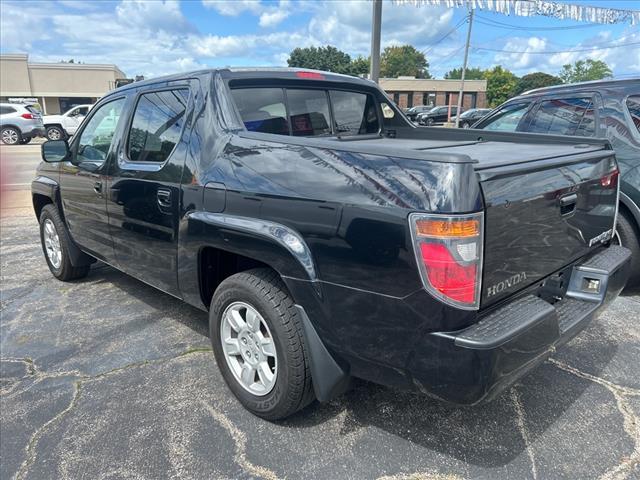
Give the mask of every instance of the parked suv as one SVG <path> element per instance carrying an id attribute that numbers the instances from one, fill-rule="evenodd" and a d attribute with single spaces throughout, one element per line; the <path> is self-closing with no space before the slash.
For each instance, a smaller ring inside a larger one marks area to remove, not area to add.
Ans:
<path id="1" fill-rule="evenodd" d="M 93 105 L 88 104 L 86 105 L 78 105 L 59 115 L 45 115 L 43 120 L 46 130 L 46 135 L 49 140 L 57 140 L 71 136 L 75 133 L 84 118 L 92 107 Z"/>
<path id="2" fill-rule="evenodd" d="M 8 145 L 25 144 L 30 142 L 32 138 L 37 137 L 44 136 L 45 132 L 41 114 L 37 109 L 31 106 L 23 104 L 7 103 L 0 103 L 0 138 L 3 143 Z"/>
<path id="3" fill-rule="evenodd" d="M 412 121 L 416 121 L 416 117 L 420 114 L 425 113 L 429 111 L 435 107 L 428 105 L 419 105 L 408 109 L 405 113 L 407 117 L 408 118 Z"/>
<path id="4" fill-rule="evenodd" d="M 610 140 L 619 164 L 621 189 L 617 227 L 617 240 L 633 252 L 632 284 L 640 284 L 640 78 L 637 79 L 595 81 L 536 89 L 509 100 L 472 127 L 489 131 L 527 132 L 562 135 L 573 135 L 585 137 L 605 137 Z"/>
<path id="5" fill-rule="evenodd" d="M 457 106 L 439 106 L 431 109 L 427 112 L 417 115 L 417 121 L 419 125 L 430 126 L 437 124 L 441 124 L 448 121 L 449 115 L 449 107 L 451 117 L 454 117 L 457 113 Z"/>
<path id="6" fill-rule="evenodd" d="M 208 313 L 213 353 L 225 381 L 243 406 L 269 420 L 288 416 L 314 400 L 327 401 L 344 392 L 353 377 L 422 392 L 463 405 L 491 399 L 581 331 L 618 295 L 628 278 L 630 251 L 612 243 L 618 192 L 618 167 L 607 139 L 495 133 L 456 129 L 418 128 L 410 122 L 375 83 L 349 76 L 296 69 L 226 69 L 199 71 L 134 83 L 107 93 L 89 113 L 71 140 L 46 141 L 31 190 L 46 262 L 55 278 L 66 281 L 85 277 L 96 258 Z"/>
<path id="7" fill-rule="evenodd" d="M 459 120 L 458 127 L 461 128 L 470 128 L 472 124 L 473 124 L 489 113 L 492 109 L 480 108 L 472 108 L 462 113 Z M 452 115 L 451 122 L 455 122 L 457 117 L 453 116 Z"/>

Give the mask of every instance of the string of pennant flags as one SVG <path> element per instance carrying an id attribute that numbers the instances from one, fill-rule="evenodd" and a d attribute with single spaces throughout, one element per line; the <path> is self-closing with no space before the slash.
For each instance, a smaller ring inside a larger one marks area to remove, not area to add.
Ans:
<path id="1" fill-rule="evenodd" d="M 546 0 L 392 0 L 397 5 L 410 4 L 416 6 L 433 6 L 462 7 L 495 12 L 507 15 L 512 15 L 528 17 L 539 15 L 553 18 L 603 24 L 629 23 L 633 25 L 640 24 L 640 10 L 628 10 L 564 3 Z"/>

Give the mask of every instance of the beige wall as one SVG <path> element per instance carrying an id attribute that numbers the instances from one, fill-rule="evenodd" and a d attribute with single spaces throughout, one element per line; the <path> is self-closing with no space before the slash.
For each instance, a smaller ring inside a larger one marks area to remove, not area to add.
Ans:
<path id="1" fill-rule="evenodd" d="M 0 95 L 4 97 L 13 96 L 23 97 L 24 96 L 31 96 L 29 74 L 27 64 L 27 55 L 2 55 L 0 58 Z"/>
<path id="2" fill-rule="evenodd" d="M 0 55 L 0 96 L 4 97 L 13 96 L 25 96 L 40 97 L 44 96 L 63 97 L 100 97 L 115 88 L 115 80 L 119 78 L 125 78 L 125 74 L 114 65 L 67 64 L 57 63 L 29 63 L 27 55 Z"/>
<path id="3" fill-rule="evenodd" d="M 461 80 L 432 79 L 380 78 L 379 85 L 386 91 L 424 92 L 459 91 L 461 84 Z M 465 80 L 464 90 L 467 92 L 482 92 L 486 91 L 486 80 Z"/>

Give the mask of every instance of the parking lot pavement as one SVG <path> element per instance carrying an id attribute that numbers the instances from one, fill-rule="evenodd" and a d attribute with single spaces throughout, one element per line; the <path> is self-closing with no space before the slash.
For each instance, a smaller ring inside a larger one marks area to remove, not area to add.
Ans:
<path id="1" fill-rule="evenodd" d="M 314 403 L 287 421 L 268 423 L 246 412 L 228 391 L 210 353 L 206 315 L 107 266 L 94 267 L 86 280 L 64 284 L 50 276 L 39 247 L 37 225 L 31 212 L 18 209 L 2 218 L 1 256 L 0 389 L 1 395 L 0 478 L 61 479 L 182 478 L 397 479 L 607 479 L 640 478 L 640 292 L 628 292 L 583 333 L 530 375 L 489 405 L 461 409 L 418 395 L 358 381 L 347 394 L 327 404 Z"/>

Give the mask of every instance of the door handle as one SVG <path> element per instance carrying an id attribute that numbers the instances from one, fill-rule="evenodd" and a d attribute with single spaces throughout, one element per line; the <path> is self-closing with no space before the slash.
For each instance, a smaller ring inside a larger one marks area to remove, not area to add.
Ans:
<path id="1" fill-rule="evenodd" d="M 157 201 L 159 206 L 165 208 L 170 207 L 172 203 L 171 194 L 171 190 L 162 188 L 157 189 Z"/>
<path id="2" fill-rule="evenodd" d="M 98 181 L 97 180 L 94 184 L 93 188 L 95 192 L 95 193 L 100 194 L 102 193 L 102 182 Z"/>

